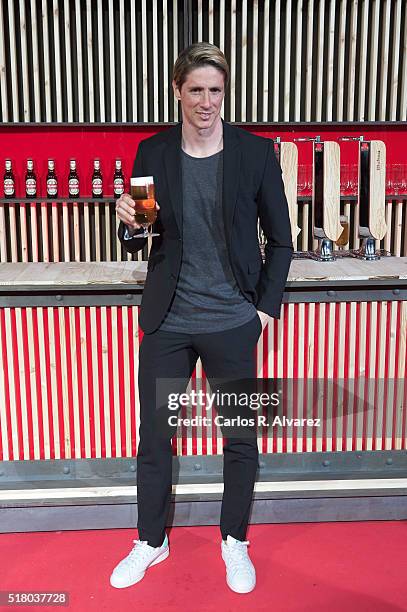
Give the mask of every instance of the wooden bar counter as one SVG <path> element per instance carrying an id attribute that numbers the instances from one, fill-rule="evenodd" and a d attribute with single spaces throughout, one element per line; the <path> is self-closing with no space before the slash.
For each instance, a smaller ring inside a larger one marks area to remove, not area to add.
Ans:
<path id="1" fill-rule="evenodd" d="M 0 267 L 0 510 L 5 531 L 133 526 L 136 520 L 135 481 L 139 411 L 137 385 L 139 344 L 143 336 L 137 320 L 146 272 L 147 261 L 49 263 L 3 263 Z M 308 426 L 277 426 L 259 433 L 260 464 L 252 522 L 407 518 L 407 404 L 406 399 L 407 257 L 387 257 L 371 262 L 345 258 L 330 263 L 293 259 L 279 319 L 270 319 L 256 347 L 257 377 L 307 381 L 287 408 L 287 418 L 318 417 L 323 425 L 318 432 Z M 175 524 L 217 524 L 222 489 L 222 438 L 219 431 L 189 430 L 186 426 L 173 441 Z M 358 388 L 352 398 L 362 399 L 362 408 L 351 406 L 340 387 L 329 388 L 323 401 L 315 401 L 314 381 L 346 381 Z M 206 377 L 199 359 L 190 384 Z M 370 381 L 384 382 L 385 389 L 378 390 Z M 27 526 L 27 508 L 33 521 Z M 52 505 L 54 515 L 45 512 Z"/>

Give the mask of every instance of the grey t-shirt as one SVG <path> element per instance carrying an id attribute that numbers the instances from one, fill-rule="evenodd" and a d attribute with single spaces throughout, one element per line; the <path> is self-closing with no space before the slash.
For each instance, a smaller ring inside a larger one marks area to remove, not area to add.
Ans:
<path id="1" fill-rule="evenodd" d="M 204 158 L 195 158 L 182 151 L 183 213 L 183 252 L 179 277 L 174 297 L 160 328 L 160 330 L 189 333 L 206 333 L 226 330 L 245 324 L 256 316 L 257 311 L 253 303 L 247 300 L 238 287 L 231 268 L 227 250 L 222 211 L 223 151 Z"/>

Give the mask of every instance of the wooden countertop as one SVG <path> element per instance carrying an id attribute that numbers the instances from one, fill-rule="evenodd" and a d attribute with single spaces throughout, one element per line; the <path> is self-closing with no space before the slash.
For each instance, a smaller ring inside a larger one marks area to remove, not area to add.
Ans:
<path id="1" fill-rule="evenodd" d="M 85 286 L 89 289 L 113 287 L 121 288 L 125 287 L 142 289 L 146 274 L 147 262 L 120 261 L 122 262 L 71 262 L 49 263 L 1 263 L 0 268 L 0 292 L 5 293 L 11 290 L 28 290 L 36 288 L 47 288 L 64 287 L 79 290 Z M 376 285 L 403 284 L 407 284 L 407 257 L 384 257 L 378 261 L 369 262 L 352 258 L 339 259 L 333 262 L 322 262 L 294 259 L 291 264 L 287 285 L 291 288 L 300 287 L 311 287 L 327 285 Z"/>

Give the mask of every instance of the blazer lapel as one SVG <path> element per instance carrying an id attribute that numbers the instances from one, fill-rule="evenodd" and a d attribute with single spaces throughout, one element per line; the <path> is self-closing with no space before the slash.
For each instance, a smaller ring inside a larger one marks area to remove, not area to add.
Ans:
<path id="1" fill-rule="evenodd" d="M 182 211 L 183 207 L 182 184 L 181 150 L 182 140 L 182 123 L 178 123 L 175 128 L 168 141 L 164 153 L 164 159 L 168 189 L 173 210 L 180 234 L 182 237 Z"/>
<path id="2" fill-rule="evenodd" d="M 239 146 L 239 140 L 235 128 L 222 120 L 223 126 L 223 216 L 226 238 L 229 245 L 233 219 L 237 198 L 239 181 L 241 158 L 241 151 Z"/>

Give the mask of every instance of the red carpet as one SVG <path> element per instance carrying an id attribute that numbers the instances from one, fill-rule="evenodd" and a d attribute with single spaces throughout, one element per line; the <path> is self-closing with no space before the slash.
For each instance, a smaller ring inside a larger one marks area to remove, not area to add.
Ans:
<path id="1" fill-rule="evenodd" d="M 407 522 L 306 523 L 250 526 L 247 537 L 250 541 L 249 551 L 257 571 L 257 586 L 251 594 L 237 595 L 226 586 L 223 561 L 220 556 L 220 538 L 218 527 L 172 528 L 169 533 L 171 553 L 167 560 L 147 571 L 145 578 L 138 584 L 123 590 L 110 588 L 109 576 L 116 563 L 129 552 L 138 532 L 132 529 L 120 530 L 10 534 L 0 535 L 0 590 L 15 590 L 68 591 L 71 597 L 69 609 L 80 612 L 107 610 L 115 612 L 130 611 L 153 612 L 257 610 L 279 612 L 299 611 L 304 612 L 389 612 L 407 610 L 407 581 L 406 570 Z M 25 607 L 19 606 L 0 609 L 43 610 L 68 609 L 61 607 Z"/>

